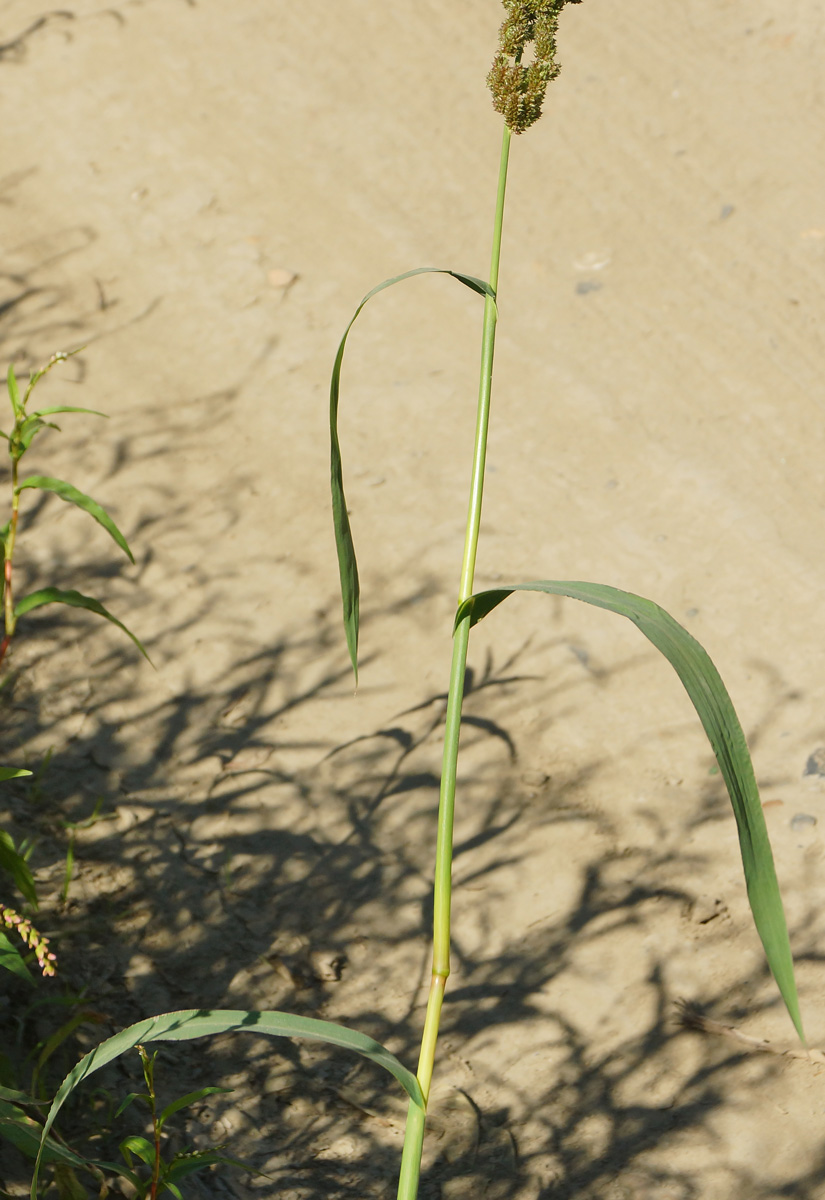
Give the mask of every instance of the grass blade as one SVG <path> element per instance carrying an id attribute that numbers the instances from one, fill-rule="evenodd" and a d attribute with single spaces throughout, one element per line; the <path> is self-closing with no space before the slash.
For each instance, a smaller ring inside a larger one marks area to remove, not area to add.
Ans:
<path id="1" fill-rule="evenodd" d="M 100 411 L 83 407 L 61 405 L 44 408 L 33 413 L 34 416 L 42 417 L 48 415 L 63 413 L 83 413 L 100 416 L 108 419 L 108 414 Z"/>
<path id="2" fill-rule="evenodd" d="M 25 776 L 29 776 L 33 773 L 29 770 L 4 767 L 0 767 L 0 781 L 8 780 Z"/>
<path id="3" fill-rule="evenodd" d="M 136 1023 L 103 1042 L 80 1061 L 64 1080 L 51 1105 L 42 1132 L 43 1144 L 60 1109 L 73 1091 L 84 1079 L 138 1044 L 145 1045 L 153 1041 L 186 1040 L 217 1034 L 246 1031 L 258 1035 L 307 1038 L 357 1052 L 382 1066 L 396 1078 L 413 1101 L 423 1108 L 424 1100 L 417 1079 L 397 1058 L 372 1038 L 334 1023 L 280 1012 L 193 1009 L 164 1014 Z M 32 1200 L 37 1200 L 38 1157 L 33 1175 L 31 1191 Z"/>
<path id="4" fill-rule="evenodd" d="M 341 339 L 335 359 L 331 378 L 330 393 L 331 488 L 334 529 L 339 566 L 346 638 L 356 682 L 358 670 L 357 663 L 359 624 L 360 588 L 356 558 L 344 491 L 341 454 L 338 433 L 338 418 L 341 368 L 348 336 L 357 317 L 371 298 L 388 287 L 414 276 L 426 273 L 440 273 L 449 275 L 480 295 L 488 297 L 495 303 L 495 293 L 489 284 L 475 277 L 442 268 L 425 267 L 412 270 L 384 281 L 367 293 L 358 306 Z"/>
<path id="5" fill-rule="evenodd" d="M 25 489 L 37 489 L 53 493 L 66 502 L 71 503 L 90 514 L 110 535 L 117 544 L 126 554 L 132 563 L 135 561 L 127 542 L 111 517 L 97 502 L 67 482 L 55 478 L 42 476 L 29 476 L 16 489 L 18 493 Z"/>
<path id="6" fill-rule="evenodd" d="M 137 637 L 121 622 L 105 609 L 99 601 L 73 590 L 65 590 L 49 587 L 30 594 L 18 601 L 15 607 L 15 616 L 19 617 L 34 609 L 50 603 L 59 603 L 88 610 L 103 617 L 121 629 L 134 643 L 146 659 L 151 663 L 147 652 Z"/>
<path id="7" fill-rule="evenodd" d="M 721 677 L 703 647 L 663 609 L 645 598 L 604 585 L 578 582 L 540 581 L 477 593 L 459 606 L 455 625 L 469 615 L 474 625 L 515 591 L 531 591 L 569 597 L 611 611 L 631 620 L 674 667 L 690 698 L 706 732 L 726 785 L 736 820 L 750 906 L 769 965 L 790 1016 L 803 1044 L 804 1038 L 786 922 L 758 789 L 744 733 Z"/>
<path id="8" fill-rule="evenodd" d="M 40 1125 L 19 1108 L 0 1099 L 0 1137 L 10 1142 L 30 1158 L 40 1155 L 48 1162 L 61 1162 L 77 1167 L 86 1167 L 86 1161 L 50 1137 L 42 1138 Z"/>

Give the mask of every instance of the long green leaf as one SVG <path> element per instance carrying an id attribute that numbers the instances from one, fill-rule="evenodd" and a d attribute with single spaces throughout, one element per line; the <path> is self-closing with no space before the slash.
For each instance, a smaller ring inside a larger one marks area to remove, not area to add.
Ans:
<path id="1" fill-rule="evenodd" d="M 22 956 L 4 932 L 0 931 L 0 967 L 14 973 L 27 982 L 33 984 L 34 980 L 25 963 Z"/>
<path id="2" fill-rule="evenodd" d="M 52 477 L 30 476 L 21 482 L 17 489 L 18 493 L 25 489 L 36 489 L 52 492 L 64 501 L 71 503 L 90 514 L 110 535 L 134 564 L 134 558 L 126 540 L 110 516 L 97 502 L 67 482 Z"/>
<path id="3" fill-rule="evenodd" d="M 108 419 L 108 414 L 100 411 L 83 407 L 60 405 L 49 407 L 36 411 L 33 415 L 41 417 L 60 413 L 83 413 L 100 416 Z"/>
<path id="4" fill-rule="evenodd" d="M 85 1161 L 52 1138 L 43 1136 L 40 1125 L 29 1117 L 19 1108 L 0 1099 L 0 1136 L 11 1142 L 25 1154 L 40 1161 L 41 1157 L 50 1162 L 61 1162 L 78 1167 L 85 1167 Z"/>
<path id="5" fill-rule="evenodd" d="M 4 767 L 0 767 L 0 781 L 12 779 L 25 776 L 29 776 L 33 773 L 29 770 Z"/>
<path id="6" fill-rule="evenodd" d="M 805 1043 L 786 922 L 758 789 L 744 733 L 721 677 L 704 648 L 664 610 L 648 599 L 601 584 L 559 581 L 539 581 L 476 593 L 457 608 L 456 628 L 468 615 L 473 626 L 515 591 L 533 591 L 568 597 L 611 611 L 631 620 L 674 667 L 694 706 L 713 749 L 731 801 L 737 825 L 749 901 L 756 926 L 771 969 L 796 1030 Z"/>
<path id="7" fill-rule="evenodd" d="M 101 602 L 73 590 L 65 590 L 49 587 L 30 594 L 18 601 L 15 607 L 15 616 L 19 618 L 32 610 L 50 603 L 59 603 L 88 610 L 103 617 L 121 629 L 134 643 L 146 659 L 151 662 L 147 652 L 137 637 L 121 622 L 105 609 Z"/>
<path id="8" fill-rule="evenodd" d="M 15 418 L 16 420 L 21 412 L 19 389 L 13 365 L 10 365 L 8 369 L 7 378 L 8 391 Z"/>
<path id="9" fill-rule="evenodd" d="M 495 293 L 489 284 L 475 277 L 442 268 L 425 267 L 412 270 L 386 280 L 367 293 L 358 306 L 343 335 L 338 348 L 331 377 L 330 394 L 331 488 L 334 529 L 340 574 L 344 621 L 347 643 L 356 680 L 358 672 L 357 660 L 358 648 L 360 591 L 357 564 L 344 491 L 341 454 L 338 433 L 338 417 L 341 367 L 348 337 L 354 323 L 367 302 L 378 293 L 399 282 L 423 273 L 440 273 L 450 275 L 475 292 L 491 299 L 495 304 Z"/>
<path id="10" fill-rule="evenodd" d="M 423 1108 L 424 1102 L 417 1078 L 392 1054 L 372 1038 L 334 1023 L 280 1012 L 229 1010 L 196 1010 L 192 1009 L 158 1015 L 128 1027 L 102 1043 L 82 1059 L 64 1080 L 51 1105 L 42 1133 L 45 1140 L 60 1109 L 77 1086 L 90 1075 L 136 1045 L 169 1040 L 181 1041 L 230 1032 L 244 1032 L 275 1037 L 309 1038 L 359 1053 L 383 1067 L 396 1078 L 413 1101 Z M 32 1181 L 31 1200 L 37 1199 L 38 1158 Z"/>

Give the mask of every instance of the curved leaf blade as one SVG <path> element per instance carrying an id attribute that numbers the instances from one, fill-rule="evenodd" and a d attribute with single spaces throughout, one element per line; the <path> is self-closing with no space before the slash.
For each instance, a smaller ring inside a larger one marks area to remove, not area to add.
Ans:
<path id="1" fill-rule="evenodd" d="M 631 620 L 673 666 L 691 700 L 708 737 L 726 785 L 735 816 L 750 908 L 771 970 L 800 1039 L 805 1042 L 786 922 L 758 789 L 745 736 L 728 693 L 715 665 L 701 645 L 663 609 L 645 598 L 601 584 L 561 581 L 538 581 L 476 593 L 458 607 L 455 626 L 468 617 L 473 626 L 515 591 L 532 591 L 568 597 L 614 612 Z"/>
<path id="2" fill-rule="evenodd" d="M 108 419 L 109 415 L 103 412 L 83 407 L 60 405 L 49 407 L 37 411 L 32 415 L 40 417 L 60 413 L 83 413 L 100 416 Z"/>
<path id="3" fill-rule="evenodd" d="M 50 603 L 61 603 L 69 606 L 82 608 L 100 615 L 122 630 L 133 642 L 145 658 L 151 663 L 148 653 L 137 637 L 121 622 L 115 617 L 98 601 L 71 589 L 65 590 L 49 587 L 30 594 L 18 601 L 15 607 L 15 616 L 19 617 L 37 608 Z"/>
<path id="4" fill-rule="evenodd" d="M 397 1058 L 371 1037 L 331 1022 L 279 1012 L 231 1010 L 197 1010 L 193 1009 L 162 1014 L 134 1024 L 105 1041 L 84 1057 L 66 1077 L 54 1098 L 42 1130 L 41 1145 L 45 1141 L 59 1111 L 71 1093 L 88 1076 L 138 1044 L 145 1045 L 154 1041 L 181 1041 L 230 1032 L 248 1032 L 264 1036 L 308 1038 L 356 1052 L 381 1066 L 396 1078 L 415 1104 L 423 1108 L 424 1100 L 417 1078 Z M 37 1182 L 40 1160 L 39 1156 L 33 1174 L 31 1200 L 37 1200 Z"/>
<path id="5" fill-rule="evenodd" d="M 338 418 L 341 370 L 347 339 L 355 321 L 369 300 L 384 289 L 414 276 L 426 273 L 438 273 L 450 275 L 472 290 L 495 303 L 495 293 L 489 283 L 469 275 L 443 268 L 425 267 L 412 270 L 386 280 L 374 288 L 362 299 L 348 325 L 339 344 L 332 371 L 330 393 L 331 486 L 334 531 L 339 567 L 346 639 L 356 681 L 358 674 L 357 662 L 359 629 L 360 587 L 356 558 L 344 491 L 342 462 L 338 430 Z"/>
<path id="6" fill-rule="evenodd" d="M 12 779 L 25 776 L 29 776 L 33 773 L 29 770 L 4 767 L 0 767 L 0 781 Z"/>
<path id="7" fill-rule="evenodd" d="M 52 477 L 38 476 L 29 476 L 18 485 L 18 493 L 25 489 L 36 489 L 51 492 L 66 502 L 73 504 L 90 514 L 110 535 L 116 543 L 126 554 L 133 564 L 135 560 L 126 540 L 110 516 L 97 502 L 67 482 Z"/>

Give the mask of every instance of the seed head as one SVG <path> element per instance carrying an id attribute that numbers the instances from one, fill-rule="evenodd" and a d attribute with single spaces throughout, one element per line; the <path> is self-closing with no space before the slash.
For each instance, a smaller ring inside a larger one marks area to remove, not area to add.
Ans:
<path id="1" fill-rule="evenodd" d="M 35 952 L 39 968 L 44 976 L 55 976 L 56 956 L 49 948 L 49 938 L 44 936 L 34 927 L 29 919 L 23 917 L 15 910 L 5 905 L 0 903 L 0 925 L 16 932 L 27 947 Z"/>
<path id="2" fill-rule="evenodd" d="M 560 67 L 556 62 L 556 36 L 560 12 L 566 2 L 578 3 L 582 0 L 502 0 L 507 13 L 499 32 L 499 48 L 487 78 L 496 111 L 502 114 L 511 132 L 522 133 L 540 117 L 547 84 L 559 74 Z M 533 43 L 535 58 L 528 64 L 522 64 L 522 57 L 529 43 Z"/>

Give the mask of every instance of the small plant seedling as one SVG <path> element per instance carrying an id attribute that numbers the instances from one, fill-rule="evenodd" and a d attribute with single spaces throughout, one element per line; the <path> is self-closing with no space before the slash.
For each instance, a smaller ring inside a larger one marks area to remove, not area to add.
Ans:
<path id="1" fill-rule="evenodd" d="M 133 563 L 134 558 L 126 540 L 108 513 L 93 499 L 65 481 L 48 476 L 34 475 L 19 480 L 19 464 L 37 436 L 46 428 L 60 429 L 57 425 L 45 418 L 61 413 L 87 413 L 98 416 L 106 415 L 95 410 L 63 405 L 49 407 L 29 412 L 28 407 L 33 391 L 41 380 L 54 366 L 80 351 L 76 350 L 70 354 L 56 352 L 42 369 L 32 373 L 22 396 L 13 365 L 8 368 L 7 385 L 13 420 L 10 433 L 0 432 L 0 436 L 7 441 L 11 463 L 11 516 L 0 530 L 0 546 L 4 564 L 3 587 L 4 636 L 0 642 L 0 666 L 3 661 L 15 634 L 19 618 L 35 609 L 51 603 L 58 603 L 92 611 L 123 630 L 148 660 L 148 655 L 138 638 L 97 600 L 74 590 L 44 587 L 15 601 L 13 587 L 15 551 L 17 547 L 20 495 L 28 489 L 51 493 L 86 512 L 102 526 Z"/>
<path id="2" fill-rule="evenodd" d="M 167 1159 L 164 1154 L 165 1126 L 171 1116 L 211 1095 L 230 1092 L 227 1088 L 208 1086 L 189 1093 L 173 1101 L 158 1112 L 154 1073 L 157 1051 L 150 1056 L 142 1045 L 138 1045 L 147 1092 L 127 1094 L 114 1115 L 119 1116 L 132 1102 L 137 1101 L 148 1107 L 151 1120 L 151 1139 L 134 1135 L 125 1138 L 119 1146 L 126 1166 L 118 1168 L 119 1174 L 130 1182 L 140 1200 L 155 1200 L 166 1191 L 170 1191 L 176 1200 L 183 1200 L 179 1185 L 185 1178 L 217 1164 L 233 1165 L 248 1171 L 254 1171 L 249 1165 L 225 1155 L 222 1146 L 201 1150 L 191 1148 L 176 1152 Z M 148 1170 L 139 1169 L 135 1160 L 143 1165 Z"/>
<path id="3" fill-rule="evenodd" d="M 347 643 L 357 678 L 360 592 L 359 577 L 344 489 L 342 456 L 338 433 L 341 371 L 347 339 L 363 306 L 384 289 L 412 276 L 439 270 L 483 297 L 482 358 L 466 532 L 452 633 L 452 661 L 446 710 L 434 877 L 432 976 L 415 1074 L 371 1038 L 341 1026 L 282 1013 L 187 1010 L 146 1019 L 106 1040 L 83 1059 L 65 1079 L 50 1108 L 43 1130 L 44 1141 L 62 1104 L 86 1077 L 135 1045 L 158 1040 L 180 1040 L 231 1031 L 315 1039 L 362 1054 L 385 1068 L 405 1090 L 410 1100 L 398 1185 L 398 1200 L 416 1200 L 427 1106 L 433 1072 L 443 997 L 450 972 L 453 829 L 459 744 L 470 629 L 517 591 L 571 598 L 622 616 L 634 623 L 678 673 L 711 744 L 735 814 L 750 905 L 769 965 L 799 1037 L 803 1034 L 786 924 L 757 786 L 744 734 L 724 684 L 706 652 L 689 633 L 653 601 L 600 583 L 538 580 L 475 593 L 473 583 L 480 528 L 497 320 L 497 291 L 507 172 L 512 136 L 522 134 L 540 117 L 547 84 L 557 76 L 556 39 L 559 17 L 567 0 L 503 0 L 506 13 L 489 79 L 495 110 L 504 116 L 490 272 L 487 280 L 445 268 L 421 267 L 380 283 L 362 300 L 340 342 L 334 362 L 330 390 L 331 479 L 333 515 Z M 37 1170 L 31 1192 L 35 1199 Z"/>

